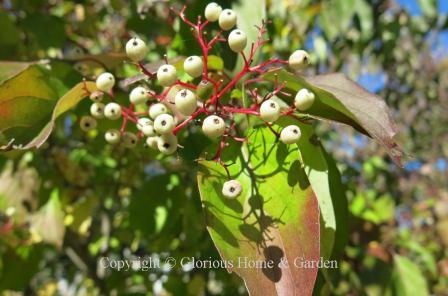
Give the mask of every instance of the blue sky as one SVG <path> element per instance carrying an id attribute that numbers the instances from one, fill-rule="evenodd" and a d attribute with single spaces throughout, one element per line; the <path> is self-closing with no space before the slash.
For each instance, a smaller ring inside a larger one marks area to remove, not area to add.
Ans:
<path id="1" fill-rule="evenodd" d="M 420 7 L 417 0 L 397 0 L 395 1 L 407 10 L 413 15 L 421 15 L 421 12 Z M 439 13 L 443 14 L 447 14 L 448 12 L 448 1 L 446 0 L 439 0 Z M 431 1 L 429 0 L 421 0 L 424 1 Z"/>

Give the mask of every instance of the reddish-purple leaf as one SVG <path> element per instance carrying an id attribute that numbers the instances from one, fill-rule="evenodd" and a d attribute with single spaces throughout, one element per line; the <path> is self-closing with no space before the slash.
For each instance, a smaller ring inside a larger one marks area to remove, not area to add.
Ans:
<path id="1" fill-rule="evenodd" d="M 397 132 L 395 124 L 390 114 L 390 111 L 382 98 L 369 92 L 343 74 L 329 74 L 306 78 L 294 75 L 283 70 L 268 73 L 264 76 L 270 80 L 278 79 L 280 81 L 285 81 L 287 90 L 294 95 L 300 88 L 307 88 L 311 90 L 316 94 L 316 98 L 315 102 L 311 108 L 303 112 L 317 118 L 329 120 L 350 125 L 365 134 L 373 138 L 384 147 L 395 163 L 401 166 L 402 151 L 393 138 Z"/>

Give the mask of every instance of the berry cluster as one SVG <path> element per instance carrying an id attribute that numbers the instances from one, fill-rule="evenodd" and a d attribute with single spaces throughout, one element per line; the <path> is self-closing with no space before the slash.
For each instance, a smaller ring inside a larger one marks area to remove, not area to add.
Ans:
<path id="1" fill-rule="evenodd" d="M 149 50 L 144 41 L 136 37 L 129 40 L 126 45 L 127 56 L 147 77 L 149 81 L 154 81 L 150 89 L 148 84 L 137 86 L 129 94 L 129 106 L 122 106 L 115 101 L 113 90 L 116 78 L 110 73 L 103 73 L 96 78 L 97 91 L 88 94 L 93 102 L 90 109 L 91 116 L 84 116 L 80 121 L 81 127 L 85 132 L 96 128 L 96 119 L 106 118 L 112 120 L 122 119 L 121 128 L 108 130 L 105 134 L 105 140 L 111 144 L 121 144 L 132 149 L 142 138 L 146 138 L 146 145 L 167 155 L 175 153 L 178 147 L 177 133 L 190 123 L 202 124 L 202 133 L 212 139 L 219 139 L 220 145 L 213 159 L 224 167 L 230 179 L 230 175 L 226 165 L 221 159 L 221 153 L 231 138 L 242 143 L 246 139 L 238 137 L 234 118 L 236 114 L 245 114 L 258 117 L 286 144 L 297 143 L 301 135 L 300 127 L 293 125 L 285 127 L 279 134 L 270 127 L 281 115 L 295 117 L 294 112 L 306 110 L 312 106 L 315 96 L 309 89 L 302 89 L 297 92 L 293 105 L 283 109 L 275 99 L 276 94 L 291 95 L 282 91 L 284 85 L 276 81 L 273 86 L 273 90 L 264 92 L 255 87 L 257 83 L 264 82 L 262 75 L 274 66 L 288 65 L 292 70 L 300 70 L 310 62 L 307 51 L 297 50 L 286 60 L 275 58 L 253 65 L 254 56 L 257 50 L 269 40 L 263 39 L 266 32 L 266 23 L 255 27 L 259 30 L 257 39 L 252 41 L 250 49 L 245 53 L 248 41 L 246 33 L 239 29 L 234 29 L 237 24 L 237 17 L 234 11 L 222 8 L 217 3 L 209 3 L 204 10 L 205 22 L 199 15 L 195 24 L 185 16 L 185 6 L 177 13 L 182 21 L 191 27 L 194 36 L 201 48 L 201 56 L 195 55 L 186 58 L 183 63 L 183 71 L 191 77 L 188 81 L 181 81 L 178 77 L 178 69 L 167 61 L 154 73 L 150 72 L 142 62 Z M 244 65 L 240 72 L 232 78 L 224 71 L 211 72 L 207 64 L 209 53 L 217 42 L 226 42 L 231 51 L 241 55 Z M 244 83 L 245 89 L 253 100 L 252 106 L 246 107 L 228 97 L 238 83 Z M 241 184 L 235 180 L 230 180 L 223 185 L 222 192 L 225 197 L 234 198 L 240 195 L 242 191 Z M 214 22 L 219 22 L 213 38 L 209 38 L 205 27 Z M 137 134 L 127 131 L 128 122 L 133 122 L 139 130 Z M 172 91 L 176 91 L 174 102 L 169 102 L 168 94 Z M 134 111 L 138 105 L 147 107 L 144 112 Z M 106 104 L 102 101 L 106 95 L 111 101 Z M 168 103 L 174 104 L 175 113 Z M 160 89 L 159 93 L 152 88 Z"/>

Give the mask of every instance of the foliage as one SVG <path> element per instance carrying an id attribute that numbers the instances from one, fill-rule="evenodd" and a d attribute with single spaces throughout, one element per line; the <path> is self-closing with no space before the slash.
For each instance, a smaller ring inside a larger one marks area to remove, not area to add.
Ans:
<path id="1" fill-rule="evenodd" d="M 135 34 L 144 37 L 151 50 L 146 68 L 155 71 L 166 52 L 171 63 L 199 50 L 189 31 L 170 14 L 166 1 L 4 1 L 0 10 L 0 59 L 7 61 L 0 64 L 0 199 L 0 291 L 18 290 L 26 294 L 116 294 L 233 295 L 247 293 L 242 279 L 223 268 L 168 267 L 120 270 L 99 268 L 103 257 L 135 260 L 148 256 L 155 262 L 193 257 L 198 261 L 234 260 L 238 256 L 277 260 L 283 256 L 294 258 L 311 247 L 310 256 L 338 260 L 338 269 L 298 270 L 293 268 L 265 269 L 259 274 L 235 268 L 255 295 L 276 289 L 277 293 L 294 282 L 303 294 L 341 295 L 442 295 L 448 290 L 447 271 L 448 219 L 446 181 L 447 138 L 444 108 L 447 102 L 447 59 L 435 49 L 439 36 L 448 29 L 446 14 L 439 13 L 443 1 L 419 1 L 421 14 L 412 14 L 390 1 L 232 1 L 232 6 L 244 21 L 245 30 L 252 33 L 250 21 L 266 16 L 274 22 L 267 29 L 272 40 L 256 58 L 277 57 L 286 59 L 293 50 L 303 47 L 310 51 L 313 68 L 306 71 L 303 79 L 281 72 L 276 72 L 286 84 L 286 93 L 294 94 L 304 84 L 318 93 L 317 102 L 302 119 L 324 119 L 349 125 L 356 129 L 324 123 L 300 124 L 303 135 L 298 145 L 272 145 L 276 137 L 266 128 L 241 118 L 241 124 L 257 125 L 244 144 L 232 143 L 222 156 L 235 161 L 229 172 L 244 184 L 245 192 L 236 200 L 224 200 L 219 192 L 224 170 L 213 162 L 197 161 L 212 143 L 193 127 L 180 135 L 179 143 L 188 143 L 177 157 L 163 157 L 143 147 L 131 150 L 118 146 L 107 146 L 101 135 L 112 126 L 102 122 L 96 131 L 83 134 L 77 124 L 81 115 L 89 112 L 81 77 L 93 78 L 104 70 L 115 72 L 117 77 L 135 76 L 119 86 L 118 101 L 126 101 L 125 89 L 143 77 L 125 59 L 123 43 Z M 242 62 L 221 45 L 209 59 L 209 65 L 217 70 L 241 68 Z M 315 76 L 324 72 L 342 72 L 386 100 L 398 127 L 377 97 L 354 87 L 344 75 Z M 394 165 L 393 161 L 399 162 L 395 139 L 413 159 L 404 163 L 404 170 Z M 186 16 L 202 14 L 205 1 L 190 1 Z M 242 89 L 232 92 L 232 99 L 247 101 L 246 92 Z M 368 142 L 359 132 L 378 140 Z M 291 98 L 280 93 L 279 98 L 287 102 Z M 266 77 L 274 81 L 273 72 Z M 86 87 L 93 91 L 93 82 Z"/>

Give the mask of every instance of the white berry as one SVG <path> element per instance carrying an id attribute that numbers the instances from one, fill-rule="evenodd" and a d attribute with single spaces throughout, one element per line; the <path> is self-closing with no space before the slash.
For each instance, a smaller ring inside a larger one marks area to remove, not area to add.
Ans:
<path id="1" fill-rule="evenodd" d="M 104 92 L 107 92 L 111 90 L 115 84 L 115 79 L 113 75 L 110 73 L 107 72 L 100 74 L 96 80 L 96 87 L 100 90 Z"/>
<path id="2" fill-rule="evenodd" d="M 117 144 L 119 141 L 120 143 L 121 135 L 119 131 L 114 129 L 109 129 L 105 134 L 105 139 L 108 143 L 113 144 Z"/>
<path id="3" fill-rule="evenodd" d="M 168 109 L 164 104 L 160 103 L 158 103 L 151 105 L 151 107 L 149 109 L 149 114 L 150 118 L 154 119 L 158 116 L 162 114 L 168 113 Z"/>
<path id="4" fill-rule="evenodd" d="M 148 47 L 147 47 L 145 42 L 142 40 L 138 38 L 131 38 L 126 44 L 126 53 L 129 58 L 134 62 L 138 62 L 144 59 L 146 56 L 148 52 Z"/>
<path id="5" fill-rule="evenodd" d="M 97 126 L 97 122 L 94 117 L 88 116 L 83 116 L 80 121 L 80 128 L 84 131 L 86 132 L 95 129 Z"/>
<path id="6" fill-rule="evenodd" d="M 171 132 L 175 126 L 174 117 L 168 114 L 162 114 L 158 116 L 157 116 L 154 122 L 154 129 L 157 133 L 162 134 L 172 133 Z"/>
<path id="7" fill-rule="evenodd" d="M 90 94 L 90 99 L 94 102 L 101 102 L 103 98 L 103 92 L 99 91 L 95 91 Z"/>
<path id="8" fill-rule="evenodd" d="M 115 120 L 121 117 L 121 107 L 119 104 L 112 102 L 110 103 L 109 103 L 105 106 L 104 113 L 105 117 L 109 119 Z"/>
<path id="9" fill-rule="evenodd" d="M 306 51 L 302 50 L 297 50 L 291 54 L 289 58 L 289 65 L 292 69 L 297 70 L 304 68 L 307 64 L 308 65 L 310 59 L 309 55 Z"/>
<path id="10" fill-rule="evenodd" d="M 183 65 L 184 67 L 184 71 L 189 75 L 194 78 L 201 76 L 203 71 L 203 66 L 204 66 L 202 58 L 198 56 L 191 56 L 186 59 L 185 60 Z"/>
<path id="11" fill-rule="evenodd" d="M 244 50 L 247 44 L 247 36 L 245 32 L 241 30 L 237 29 L 235 29 L 229 34 L 228 39 L 228 43 L 231 50 L 238 53 Z"/>
<path id="12" fill-rule="evenodd" d="M 222 7 L 216 3 L 215 2 L 211 2 L 206 6 L 204 14 L 206 18 L 209 22 L 214 22 L 218 20 L 220 15 L 222 11 Z"/>
<path id="13" fill-rule="evenodd" d="M 226 182 L 225 182 L 222 188 L 222 194 L 227 198 L 232 199 L 236 198 L 240 195 L 242 191 L 242 187 L 239 181 L 235 180 L 230 180 Z"/>
<path id="14" fill-rule="evenodd" d="M 133 148 L 137 145 L 138 141 L 138 137 L 133 133 L 129 132 L 125 132 L 122 136 L 122 141 L 123 145 L 127 148 Z"/>
<path id="15" fill-rule="evenodd" d="M 216 138 L 222 136 L 226 128 L 224 120 L 222 118 L 215 115 L 210 115 L 204 119 L 202 126 L 202 131 L 203 129 L 204 134 L 210 138 Z"/>
<path id="16" fill-rule="evenodd" d="M 219 25 L 222 30 L 227 31 L 234 27 L 235 26 L 237 21 L 237 17 L 234 11 L 230 9 L 226 9 L 222 11 L 219 16 Z"/>
<path id="17" fill-rule="evenodd" d="M 137 126 L 136 124 L 138 130 L 142 130 L 143 127 L 149 125 L 153 125 L 153 121 L 148 118 L 144 117 L 140 118 L 139 118 L 137 122 Z"/>
<path id="18" fill-rule="evenodd" d="M 158 149 L 158 137 L 156 136 L 151 136 L 146 139 L 146 143 L 148 147 L 154 149 Z"/>
<path id="19" fill-rule="evenodd" d="M 144 126 L 141 130 L 141 131 L 144 135 L 148 137 L 155 136 L 156 136 L 156 133 L 153 125 L 148 125 Z"/>
<path id="20" fill-rule="evenodd" d="M 187 89 L 183 89 L 178 92 L 177 93 L 175 97 L 175 104 L 180 113 L 187 116 L 191 115 L 197 108 L 197 98 L 195 94 L 191 91 Z"/>
<path id="21" fill-rule="evenodd" d="M 104 118 L 104 111 L 105 105 L 101 103 L 93 103 L 90 108 L 90 112 L 93 117 L 99 119 Z"/>
<path id="22" fill-rule="evenodd" d="M 279 118 L 280 114 L 280 107 L 278 103 L 273 100 L 267 100 L 261 104 L 260 109 L 260 118 L 268 122 L 273 122 L 277 120 Z"/>
<path id="23" fill-rule="evenodd" d="M 280 139 L 283 143 L 288 144 L 293 144 L 298 142 L 301 136 L 301 131 L 299 127 L 295 125 L 290 125 L 284 128 L 283 128 L 280 134 Z"/>
<path id="24" fill-rule="evenodd" d="M 146 103 L 146 102 L 148 98 L 148 91 L 144 87 L 138 86 L 131 91 L 129 98 L 130 98 L 130 102 L 134 104 L 139 104 Z"/>
<path id="25" fill-rule="evenodd" d="M 303 88 L 297 92 L 294 102 L 295 106 L 298 110 L 306 110 L 310 108 L 313 104 L 315 100 L 315 94 L 309 90 L 305 88 Z"/>
<path id="26" fill-rule="evenodd" d="M 157 78 L 160 84 L 165 87 L 168 87 L 175 83 L 177 79 L 177 75 L 176 68 L 172 65 L 167 64 L 160 66 L 157 72 Z"/>
<path id="27" fill-rule="evenodd" d="M 177 149 L 177 143 L 178 145 L 177 137 L 172 134 L 164 134 L 166 135 L 161 135 L 157 140 L 157 147 L 160 152 L 166 155 L 169 155 L 174 153 Z"/>

